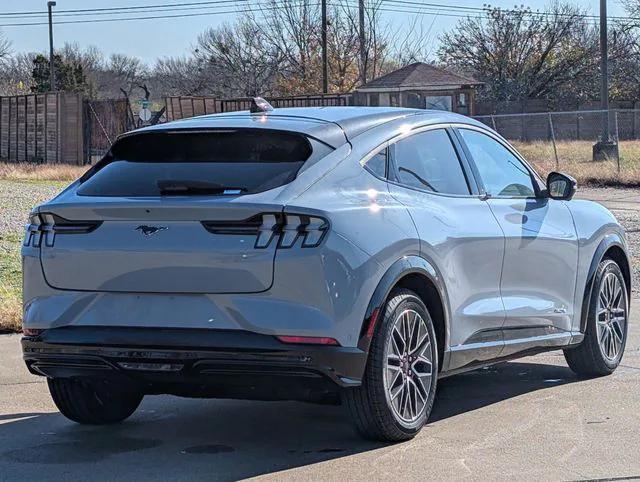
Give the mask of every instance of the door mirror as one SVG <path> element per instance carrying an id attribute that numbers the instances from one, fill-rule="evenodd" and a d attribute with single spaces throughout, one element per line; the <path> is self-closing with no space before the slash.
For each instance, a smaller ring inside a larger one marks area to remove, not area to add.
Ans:
<path id="1" fill-rule="evenodd" d="M 577 189 L 577 181 L 569 175 L 557 172 L 552 172 L 548 175 L 546 184 L 548 197 L 561 200 L 571 200 Z"/>

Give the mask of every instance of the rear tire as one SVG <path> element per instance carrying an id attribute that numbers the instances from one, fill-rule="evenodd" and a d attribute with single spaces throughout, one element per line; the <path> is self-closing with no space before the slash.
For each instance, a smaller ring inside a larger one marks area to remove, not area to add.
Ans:
<path id="1" fill-rule="evenodd" d="M 136 391 L 132 391 L 113 386 L 105 382 L 90 383 L 74 379 L 60 378 L 56 379 L 48 379 L 49 390 L 55 404 L 61 413 L 67 418 L 75 422 L 82 424 L 99 425 L 116 423 L 124 420 L 134 413 L 143 399 L 143 395 Z"/>
<path id="2" fill-rule="evenodd" d="M 565 358 L 569 366 L 576 374 L 584 376 L 603 376 L 613 373 L 622 359 L 627 339 L 629 306 L 627 290 L 623 274 L 616 262 L 610 259 L 605 259 L 599 264 L 595 277 L 589 307 L 584 340 L 577 347 L 564 350 Z"/>
<path id="3" fill-rule="evenodd" d="M 344 398 L 357 430 L 367 439 L 390 442 L 409 440 L 419 432 L 428 419 L 433 405 L 437 385 L 438 359 L 437 345 L 433 323 L 426 306 L 414 292 L 404 289 L 396 289 L 390 295 L 371 342 L 369 357 L 361 386 L 345 390 Z"/>

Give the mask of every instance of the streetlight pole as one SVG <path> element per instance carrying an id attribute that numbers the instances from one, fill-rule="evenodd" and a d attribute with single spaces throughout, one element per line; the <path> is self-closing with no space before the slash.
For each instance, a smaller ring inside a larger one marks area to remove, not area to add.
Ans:
<path id="1" fill-rule="evenodd" d="M 49 34 L 49 42 L 50 58 L 49 62 L 50 74 L 50 91 L 55 91 L 55 77 L 54 60 L 53 37 L 52 7 L 56 6 L 56 1 L 47 1 L 48 12 Z"/>
<path id="2" fill-rule="evenodd" d="M 328 93 L 328 70 L 327 47 L 327 0 L 322 0 L 321 6 L 322 14 L 322 81 L 322 85 L 323 93 L 326 94 Z"/>

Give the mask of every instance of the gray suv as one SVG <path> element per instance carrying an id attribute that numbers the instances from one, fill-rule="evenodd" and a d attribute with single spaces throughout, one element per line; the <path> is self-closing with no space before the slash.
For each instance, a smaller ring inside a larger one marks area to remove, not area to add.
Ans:
<path id="1" fill-rule="evenodd" d="M 274 109 L 258 100 L 251 111 L 199 117 L 138 130 L 120 137 L 103 159 L 51 201 L 37 207 L 31 215 L 23 245 L 24 297 L 24 359 L 31 373 L 46 376 L 53 400 L 65 416 L 78 423 L 101 424 L 122 421 L 134 412 L 146 394 L 171 394 L 194 397 L 296 400 L 345 404 L 358 430 L 367 438 L 394 441 L 412 438 L 429 418 L 438 379 L 485 365 L 548 350 L 563 349 L 568 364 L 577 374 L 594 376 L 612 373 L 620 362 L 625 346 L 629 312 L 630 272 L 624 231 L 606 208 L 591 202 L 572 199 L 577 183 L 567 175 L 552 172 L 544 183 L 512 146 L 482 123 L 451 113 L 408 109 L 355 107 Z"/>

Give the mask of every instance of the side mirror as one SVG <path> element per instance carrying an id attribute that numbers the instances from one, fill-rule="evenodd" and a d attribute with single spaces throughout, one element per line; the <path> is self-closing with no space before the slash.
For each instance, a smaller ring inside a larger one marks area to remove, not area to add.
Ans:
<path id="1" fill-rule="evenodd" d="M 571 200 L 577 189 L 577 181 L 567 174 L 556 172 L 552 172 L 548 175 L 546 183 L 548 196 L 549 198 L 563 200 Z"/>

